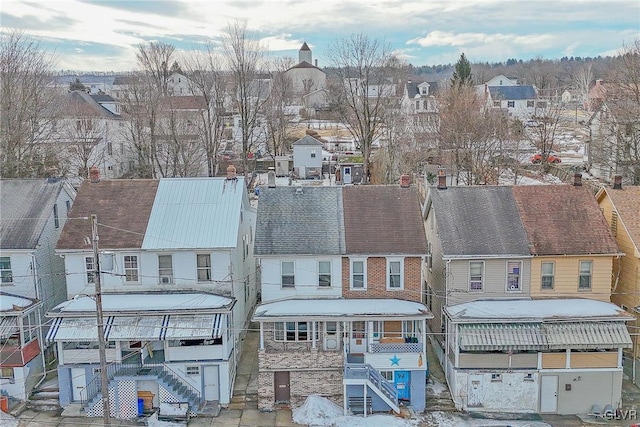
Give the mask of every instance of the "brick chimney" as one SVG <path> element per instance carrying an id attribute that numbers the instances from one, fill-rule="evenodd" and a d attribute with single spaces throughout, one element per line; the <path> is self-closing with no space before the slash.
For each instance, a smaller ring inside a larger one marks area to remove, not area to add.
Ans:
<path id="1" fill-rule="evenodd" d="M 446 170 L 442 168 L 438 169 L 438 173 L 437 178 L 438 179 L 437 184 L 437 189 L 443 190 L 447 189 L 446 178 Z"/>
<path id="2" fill-rule="evenodd" d="M 90 182 L 92 183 L 96 183 L 100 182 L 100 172 L 98 168 L 94 166 L 89 169 L 89 174 Z"/>
<path id="3" fill-rule="evenodd" d="M 410 187 L 410 176 L 407 174 L 402 174 L 400 178 L 400 187 L 402 188 L 406 188 Z"/>
<path id="4" fill-rule="evenodd" d="M 237 179 L 236 174 L 236 169 L 234 165 L 230 164 L 227 168 L 227 174 L 226 179 L 229 180 L 233 180 Z"/>
<path id="5" fill-rule="evenodd" d="M 267 175 L 267 182 L 268 188 L 275 188 L 276 186 L 276 179 L 275 168 L 271 167 L 270 166 Z"/>
<path id="6" fill-rule="evenodd" d="M 582 186 L 582 174 L 580 173 L 576 173 L 574 174 L 573 185 L 577 187 Z"/>
<path id="7" fill-rule="evenodd" d="M 613 189 L 622 189 L 622 176 L 620 175 L 615 175 L 614 178 Z"/>

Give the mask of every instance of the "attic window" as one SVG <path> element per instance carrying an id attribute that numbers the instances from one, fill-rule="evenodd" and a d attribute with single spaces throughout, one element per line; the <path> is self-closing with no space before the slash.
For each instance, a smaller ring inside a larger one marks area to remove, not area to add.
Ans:
<path id="1" fill-rule="evenodd" d="M 421 90 L 421 94 L 426 95 L 427 93 L 427 89 L 426 87 L 422 87 Z"/>

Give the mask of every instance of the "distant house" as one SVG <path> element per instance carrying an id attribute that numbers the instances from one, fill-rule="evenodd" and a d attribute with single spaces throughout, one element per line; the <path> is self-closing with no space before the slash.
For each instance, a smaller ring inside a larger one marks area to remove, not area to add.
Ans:
<path id="1" fill-rule="evenodd" d="M 66 298 L 66 286 L 64 262 L 54 254 L 55 245 L 66 222 L 76 194 L 74 189 L 63 180 L 43 179 L 1 179 L 0 184 L 0 199 L 2 203 L 2 212 L 0 216 L 0 385 L 1 394 L 25 401 L 33 388 L 45 375 L 45 358 L 53 360 L 53 354 L 46 349 L 44 338 L 49 328 L 44 313 Z"/>
<path id="2" fill-rule="evenodd" d="M 589 412 L 592 405 L 618 405 L 622 383 L 622 351 L 632 345 L 625 324 L 631 316 L 610 303 L 612 264 L 620 252 L 592 195 L 587 188 L 566 185 L 449 187 L 444 181 L 445 176 L 439 176 L 438 186 L 428 188 L 422 207 L 427 237 L 428 253 L 423 264 L 426 304 L 436 315 L 429 323 L 434 350 L 444 368 L 455 405 L 460 409 L 478 411 L 538 412 L 567 414 Z M 579 376 L 582 383 L 572 382 Z M 570 388 L 562 387 L 571 381 Z"/>
<path id="3" fill-rule="evenodd" d="M 510 116 L 514 116 L 522 120 L 524 120 L 535 114 L 537 108 L 546 109 L 548 101 L 538 101 L 536 91 L 534 87 L 529 85 L 525 86 L 491 86 L 485 85 L 483 93 L 486 99 L 487 105 L 491 108 L 503 110 L 507 112 Z"/>
<path id="4" fill-rule="evenodd" d="M 316 91 L 325 89 L 326 85 L 326 74 L 317 65 L 317 59 L 314 64 L 312 57 L 312 52 L 307 43 L 304 42 L 299 51 L 299 62 L 295 65 L 284 72 L 284 75 L 291 83 L 293 91 L 302 99 L 301 97 Z"/>
<path id="5" fill-rule="evenodd" d="M 112 405 L 113 418 L 136 418 L 138 393 L 152 393 L 154 408 L 168 402 L 188 402 L 190 414 L 197 414 L 206 406 L 215 409 L 229 404 L 242 348 L 242 337 L 256 299 L 256 264 L 253 257 L 253 232 L 255 228 L 255 209 L 250 206 L 244 179 L 231 174 L 226 178 L 183 178 L 152 180 L 85 181 L 80 188 L 72 218 L 84 218 L 97 213 L 107 354 L 109 387 L 119 405 Z M 88 221 L 71 220 L 66 225 L 57 246 L 57 253 L 63 256 L 68 278 L 68 300 L 48 312 L 53 325 L 46 339 L 56 343 L 59 357 L 58 374 L 61 406 L 78 405 L 87 416 L 102 416 L 102 395 L 99 388 L 99 355 L 94 301 L 90 298 L 95 292 L 96 265 L 91 246 L 85 240 L 91 233 Z"/>
<path id="6" fill-rule="evenodd" d="M 294 172 L 299 178 L 304 179 L 314 178 L 318 179 L 322 179 L 322 155 L 323 143 L 317 139 L 309 135 L 304 136 L 292 144 L 293 152 L 293 168 Z"/>
<path id="7" fill-rule="evenodd" d="M 402 111 L 411 117 L 412 125 L 419 130 L 428 130 L 431 128 L 435 129 L 435 125 L 438 119 L 438 113 L 436 97 L 438 86 L 438 82 L 414 82 L 410 81 L 405 84 L 403 94 L 400 102 Z"/>
<path id="8" fill-rule="evenodd" d="M 259 379 L 259 409 L 272 410 L 277 403 L 298 407 L 310 394 L 321 394 L 344 407 L 345 412 L 398 411 L 400 401 L 418 411 L 424 410 L 427 366 L 426 321 L 433 316 L 421 302 L 422 287 L 420 265 L 426 249 L 416 189 L 391 186 L 359 186 L 355 187 L 289 187 L 267 188 L 260 195 L 256 233 L 256 254 L 260 259 L 262 274 L 262 302 L 256 309 L 252 319 L 260 324 Z M 396 218 L 395 227 L 380 227 L 390 219 Z"/>

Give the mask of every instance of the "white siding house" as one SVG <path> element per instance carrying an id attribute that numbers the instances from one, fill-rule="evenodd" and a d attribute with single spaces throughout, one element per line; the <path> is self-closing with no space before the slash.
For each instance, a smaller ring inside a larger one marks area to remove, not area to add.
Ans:
<path id="1" fill-rule="evenodd" d="M 322 155 L 323 143 L 309 135 L 305 135 L 304 137 L 293 143 L 293 169 L 297 176 L 302 179 L 314 178 L 321 179 L 322 177 Z"/>
<path id="2" fill-rule="evenodd" d="M 74 200 L 75 190 L 64 181 L 52 179 L 2 179 L 0 183 L 0 198 L 2 202 L 2 214 L 0 218 L 0 298 L 0 364 L 1 369 L 0 388 L 3 394 L 22 400 L 26 399 L 33 388 L 44 377 L 45 349 L 43 337 L 47 333 L 44 312 L 64 300 L 66 296 L 65 272 L 62 260 L 54 254 L 54 249 Z"/>
<path id="3" fill-rule="evenodd" d="M 82 217 L 97 213 L 100 248 L 101 281 L 106 322 L 110 325 L 106 333 L 108 360 L 114 364 L 109 373 L 109 385 L 121 403 L 118 408 L 112 407 L 112 417 L 136 418 L 136 392 L 152 392 L 154 408 L 163 403 L 179 401 L 189 402 L 189 411 L 194 415 L 209 407 L 218 408 L 229 404 L 241 349 L 243 332 L 256 299 L 256 264 L 253 257 L 253 238 L 256 211 L 250 206 L 244 179 L 231 174 L 226 178 L 174 178 L 157 180 L 136 180 L 85 182 L 81 188 L 74 214 Z M 95 312 L 90 299 L 82 296 L 95 294 L 95 266 L 91 249 L 82 239 L 90 230 L 74 221 L 66 229 L 56 251 L 64 257 L 69 282 L 68 301 L 48 313 L 56 325 L 47 338 L 57 343 L 61 361 L 58 369 L 61 405 L 79 404 L 88 416 L 102 416 L 101 394 L 96 386 L 97 349 L 97 332 L 92 326 L 78 334 L 73 325 L 95 326 Z M 76 304 L 77 300 L 85 300 L 84 305 Z"/>

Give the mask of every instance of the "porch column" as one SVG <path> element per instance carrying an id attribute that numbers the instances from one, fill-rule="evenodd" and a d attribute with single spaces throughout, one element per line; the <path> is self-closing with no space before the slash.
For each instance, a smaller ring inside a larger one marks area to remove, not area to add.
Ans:
<path id="1" fill-rule="evenodd" d="M 367 386 L 366 384 L 363 387 L 364 393 L 363 410 L 364 416 L 366 419 L 367 415 Z"/>
<path id="2" fill-rule="evenodd" d="M 312 324 L 312 349 L 316 349 L 317 348 L 316 337 L 317 322 L 313 321 Z"/>
<path id="3" fill-rule="evenodd" d="M 423 347 L 423 351 L 425 355 L 425 361 L 426 359 L 428 346 L 427 341 L 427 326 L 426 319 L 422 319 L 422 337 Z"/>
<path id="4" fill-rule="evenodd" d="M 348 348 L 349 344 L 348 338 L 350 333 L 351 332 L 347 331 L 347 324 L 349 324 L 345 321 L 343 321 L 343 343 L 345 343 L 345 353 Z"/>
<path id="5" fill-rule="evenodd" d="M 618 348 L 618 368 L 622 368 L 623 366 L 623 350 L 620 346 L 620 348 Z M 635 374 L 635 368 L 634 370 L 634 376 Z M 634 361 L 635 363 L 635 359 L 634 357 Z"/>
<path id="6" fill-rule="evenodd" d="M 59 365 L 64 365 L 64 359 L 63 342 L 57 340 L 55 344 L 57 348 L 58 360 Z"/>
<path id="7" fill-rule="evenodd" d="M 565 367 L 566 369 L 570 369 L 571 365 L 571 349 L 566 349 L 566 360 Z"/>
<path id="8" fill-rule="evenodd" d="M 264 350 L 264 334 L 263 323 L 261 320 L 259 324 L 260 330 L 260 339 L 259 346 L 260 350 Z"/>

